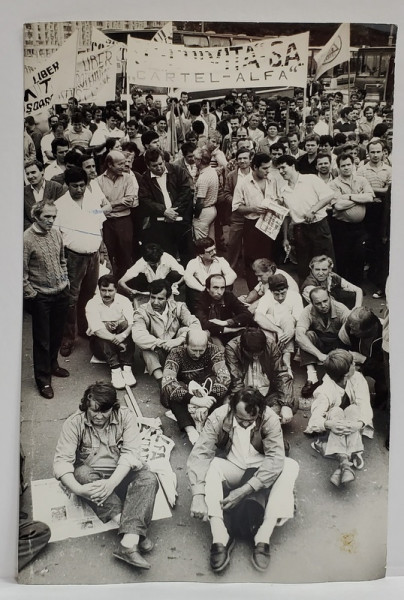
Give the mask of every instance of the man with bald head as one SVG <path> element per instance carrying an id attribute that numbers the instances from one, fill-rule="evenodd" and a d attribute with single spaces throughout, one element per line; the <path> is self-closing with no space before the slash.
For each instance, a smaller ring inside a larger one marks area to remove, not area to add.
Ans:
<path id="1" fill-rule="evenodd" d="M 223 351 L 215 345 L 209 342 L 208 332 L 194 328 L 188 331 L 184 345 L 172 349 L 168 356 L 164 367 L 161 391 L 161 402 L 171 409 L 177 420 L 179 428 L 186 432 L 192 445 L 195 443 L 207 417 L 214 409 L 221 405 L 230 384 L 230 374 L 226 366 Z M 200 385 L 205 388 L 206 394 L 199 390 Z"/>
<path id="2" fill-rule="evenodd" d="M 97 178 L 100 188 L 111 205 L 112 209 L 103 225 L 103 238 L 106 245 L 114 276 L 119 280 L 133 264 L 132 250 L 133 246 L 133 224 L 131 216 L 131 208 L 138 206 L 138 200 L 136 191 L 130 174 L 125 172 L 126 158 L 122 152 L 113 150 L 106 156 L 106 171 Z"/>

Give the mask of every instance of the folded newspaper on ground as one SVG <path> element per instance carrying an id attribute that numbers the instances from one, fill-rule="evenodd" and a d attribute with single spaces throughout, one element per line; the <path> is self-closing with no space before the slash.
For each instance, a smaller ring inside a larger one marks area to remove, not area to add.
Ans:
<path id="1" fill-rule="evenodd" d="M 71 492 L 57 480 L 53 478 L 34 481 L 31 483 L 33 510 L 33 518 L 47 524 L 51 530 L 51 542 L 104 532 L 119 527 L 114 522 L 102 523 L 88 505 L 79 497 Z M 162 433 L 160 419 L 151 419 L 139 417 L 139 423 L 142 440 L 141 457 L 149 466 L 150 470 L 158 475 L 159 487 L 156 497 L 152 520 L 166 519 L 172 516 L 170 507 L 174 506 L 177 495 L 176 489 L 177 485 L 176 476 L 172 469 L 169 461 L 174 442 Z"/>
<path id="2" fill-rule="evenodd" d="M 265 204 L 269 209 L 266 213 L 258 218 L 255 227 L 263 233 L 272 239 L 275 240 L 280 230 L 285 217 L 289 214 L 289 210 L 272 201 L 270 201 Z"/>

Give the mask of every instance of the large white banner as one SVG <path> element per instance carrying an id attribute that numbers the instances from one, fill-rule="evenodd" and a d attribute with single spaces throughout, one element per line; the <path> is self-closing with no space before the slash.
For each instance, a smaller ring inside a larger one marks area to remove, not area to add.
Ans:
<path id="1" fill-rule="evenodd" d="M 292 36 L 267 39 L 230 47 L 190 48 L 185 46 L 128 38 L 127 71 L 130 83 L 134 84 L 178 88 L 186 89 L 190 91 L 218 89 L 222 88 L 296 86 L 305 88 L 307 77 L 309 32 Z"/>
<path id="2" fill-rule="evenodd" d="M 119 49 L 115 44 L 107 47 L 88 52 L 80 53 L 77 58 L 75 86 L 75 96 L 80 103 L 93 103 L 101 105 L 105 105 L 106 101 L 113 100 L 115 96 L 117 65 L 117 55 Z M 73 95 L 73 89 L 70 87 L 66 87 L 59 93 L 56 101 L 63 104 L 67 103 L 68 98 Z"/>
<path id="3" fill-rule="evenodd" d="M 66 87 L 73 88 L 75 79 L 75 60 L 77 49 L 77 37 L 78 33 L 76 30 L 58 50 L 40 63 L 37 68 L 29 73 L 25 72 L 24 112 L 25 116 L 37 114 L 49 108 L 57 102 L 57 97 L 61 90 L 65 89 Z"/>

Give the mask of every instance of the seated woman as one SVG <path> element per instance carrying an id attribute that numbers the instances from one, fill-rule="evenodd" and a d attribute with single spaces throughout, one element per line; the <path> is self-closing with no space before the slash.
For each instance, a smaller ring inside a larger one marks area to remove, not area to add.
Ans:
<path id="1" fill-rule="evenodd" d="M 325 255 L 313 257 L 309 265 L 311 273 L 305 280 L 301 287 L 301 293 L 305 301 L 309 304 L 310 300 L 309 296 L 310 292 L 313 287 L 322 287 L 328 290 L 334 299 L 344 304 L 349 308 L 361 306 L 363 298 L 363 293 L 361 288 L 347 281 L 332 271 L 334 265 L 332 259 Z"/>
<path id="2" fill-rule="evenodd" d="M 271 260 L 267 258 L 259 258 L 254 261 L 252 265 L 253 270 L 259 282 L 246 296 L 240 296 L 239 300 L 244 302 L 249 305 L 250 311 L 254 314 L 259 301 L 269 289 L 268 284 L 269 279 L 274 275 L 283 275 L 287 280 L 289 289 L 295 292 L 299 292 L 298 284 L 296 282 L 289 274 L 282 270 L 278 269 L 275 263 Z"/>
<path id="3" fill-rule="evenodd" d="M 277 274 L 269 278 L 268 283 L 269 291 L 259 300 L 254 317 L 256 323 L 262 328 L 267 335 L 267 331 L 271 337 L 275 336 L 278 345 L 282 353 L 283 362 L 291 377 L 293 377 L 291 366 L 291 357 L 294 351 L 294 340 L 296 324 L 303 309 L 303 304 L 302 299 L 299 293 L 289 289 L 288 280 L 281 274 Z"/>
<path id="4" fill-rule="evenodd" d="M 362 470 L 364 464 L 362 456 L 364 448 L 362 435 L 373 438 L 372 411 L 368 386 L 362 374 L 355 370 L 355 365 L 351 353 L 342 349 L 337 349 L 330 352 L 324 362 L 325 374 L 322 385 L 313 392 L 314 400 L 311 407 L 311 416 L 305 434 L 311 434 L 316 433 L 320 434 L 318 439 L 311 444 L 314 450 L 327 457 L 334 457 L 339 461 L 339 465 L 330 478 L 331 483 L 338 487 L 354 480 L 355 476 L 352 466 Z"/>
<path id="5" fill-rule="evenodd" d="M 118 283 L 119 288 L 132 300 L 136 300 L 139 304 L 139 297 L 145 296 L 148 301 L 149 293 L 149 283 L 158 279 L 164 279 L 172 284 L 172 291 L 174 295 L 179 295 L 178 286 L 182 284 L 184 279 L 184 269 L 180 263 L 173 257 L 169 254 L 164 252 L 158 244 L 150 243 L 143 246 L 143 257 L 138 260 L 123 276 Z"/>

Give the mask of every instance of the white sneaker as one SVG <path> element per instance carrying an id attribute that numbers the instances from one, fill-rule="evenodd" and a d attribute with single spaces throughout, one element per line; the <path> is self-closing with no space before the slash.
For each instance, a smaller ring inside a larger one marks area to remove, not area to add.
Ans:
<path id="1" fill-rule="evenodd" d="M 113 368 L 115 369 L 111 369 L 111 382 L 114 388 L 118 390 L 126 388 L 125 387 L 125 383 L 122 372 L 120 368 Z"/>
<path id="2" fill-rule="evenodd" d="M 133 375 L 132 370 L 130 366 L 126 365 L 127 366 L 124 366 L 122 371 L 123 379 L 125 384 L 131 387 L 136 385 L 136 380 L 134 376 Z"/>

